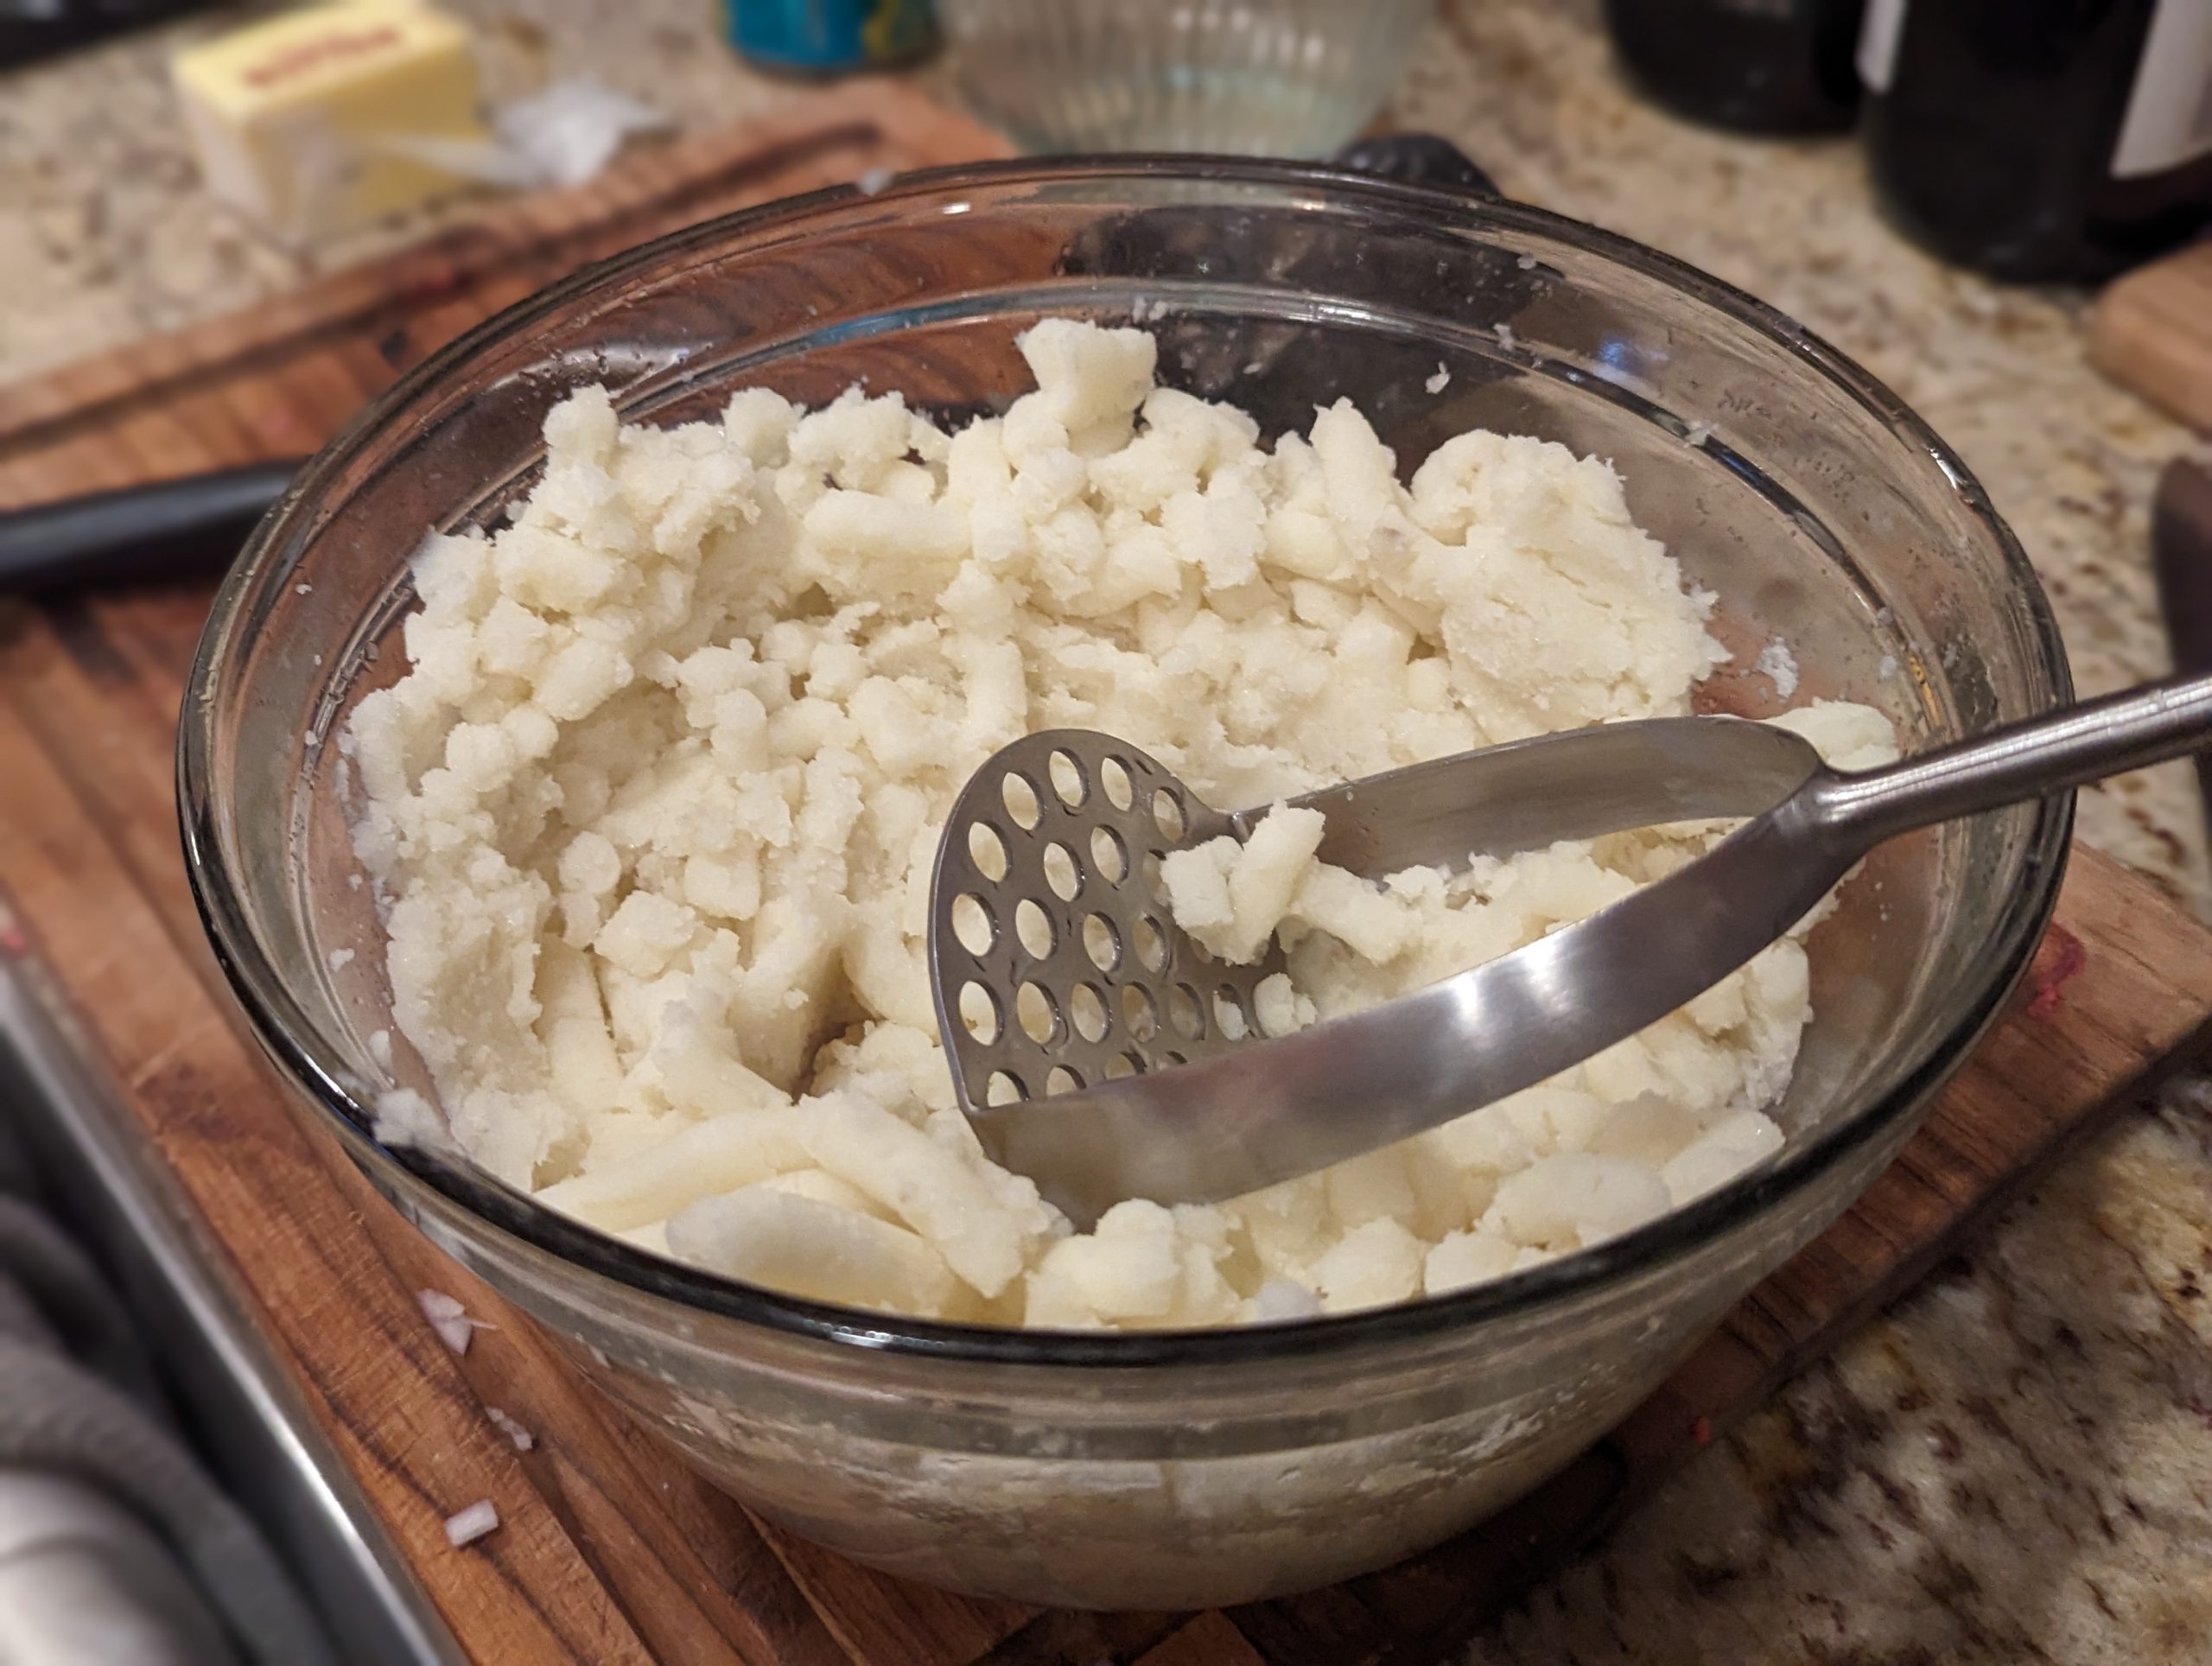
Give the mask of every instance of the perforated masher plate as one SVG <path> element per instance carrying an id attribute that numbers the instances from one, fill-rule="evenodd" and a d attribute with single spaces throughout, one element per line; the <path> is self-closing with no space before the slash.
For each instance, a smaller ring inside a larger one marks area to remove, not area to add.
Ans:
<path id="1" fill-rule="evenodd" d="M 1084 729 L 1032 734 L 999 751 L 977 771 L 953 804 L 940 847 L 930 898 L 933 993 L 959 1098 L 971 1115 L 1011 1101 L 1078 1093 L 1110 1079 L 1197 1061 L 1260 1035 L 1254 1008 L 1256 985 L 1283 967 L 1279 945 L 1255 963 L 1237 966 L 1211 955 L 1175 927 L 1160 890 L 1160 865 L 1169 851 L 1240 831 L 1231 816 L 1205 804 L 1158 761 L 1118 739 Z"/>

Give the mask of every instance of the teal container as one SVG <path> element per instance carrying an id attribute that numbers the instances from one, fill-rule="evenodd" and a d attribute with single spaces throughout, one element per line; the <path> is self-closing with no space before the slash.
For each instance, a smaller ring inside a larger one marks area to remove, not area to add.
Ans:
<path id="1" fill-rule="evenodd" d="M 725 0 L 729 38 L 739 53 L 755 66 L 774 73 L 817 77 L 892 67 L 919 56 L 935 40 L 935 24 L 931 0 Z"/>

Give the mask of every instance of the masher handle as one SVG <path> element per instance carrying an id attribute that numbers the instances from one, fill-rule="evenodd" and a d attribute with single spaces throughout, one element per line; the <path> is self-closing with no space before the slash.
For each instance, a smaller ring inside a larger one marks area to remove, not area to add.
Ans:
<path id="1" fill-rule="evenodd" d="M 1871 844 L 1929 824 L 2037 798 L 2212 747 L 2212 673 L 2173 677 L 1995 728 L 1875 771 L 1822 778 L 1815 789 L 1817 820 L 1831 830 Z"/>

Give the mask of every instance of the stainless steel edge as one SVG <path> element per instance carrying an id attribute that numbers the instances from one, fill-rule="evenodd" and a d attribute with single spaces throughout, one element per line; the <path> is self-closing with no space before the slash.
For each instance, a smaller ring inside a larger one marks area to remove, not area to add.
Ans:
<path id="1" fill-rule="evenodd" d="M 221 1482 L 259 1523 L 322 1619 L 340 1659 L 368 1666 L 400 1662 L 462 1666 L 467 1658 L 415 1580 L 271 1347 L 255 1326 L 244 1296 L 170 1175 L 161 1169 L 109 1088 L 68 1038 L 68 1021 L 37 993 L 35 969 L 0 957 L 0 1095 L 29 1111 L 23 1135 L 149 1328 L 168 1378 Z"/>

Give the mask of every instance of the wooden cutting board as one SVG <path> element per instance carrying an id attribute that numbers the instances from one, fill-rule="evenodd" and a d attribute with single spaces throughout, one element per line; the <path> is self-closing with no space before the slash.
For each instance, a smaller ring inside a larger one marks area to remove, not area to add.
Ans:
<path id="1" fill-rule="evenodd" d="M 2205 243 L 2139 268 L 2115 281 L 2101 294 L 2091 316 L 2088 356 L 2098 368 L 2179 420 L 2212 432 L 2212 243 Z"/>
<path id="2" fill-rule="evenodd" d="M 753 1517 L 697 1480 L 573 1374 L 529 1324 L 427 1247 L 319 1134 L 298 1123 L 238 1033 L 185 890 L 171 798 L 171 730 L 209 587 L 195 580 L 37 607 L 0 601 L 0 961 L 43 988 L 152 1146 L 392 1542 L 465 1649 L 482 1661 L 894 1663 L 894 1666 L 1111 1661 L 1172 1666 L 1440 1660 L 1497 1606 L 1574 1550 L 1787 1377 L 1906 1288 L 1974 1225 L 2212 1035 L 2212 938 L 2149 884 L 2092 852 L 2077 851 L 2055 929 L 2018 1002 L 1897 1164 L 1832 1230 L 1748 1297 L 1695 1357 L 1609 1438 L 1505 1517 L 1398 1567 L 1306 1597 L 1204 1615 L 1072 1615 L 953 1597 L 870 1574 Z M 470 230 L 264 308 L 0 391 L 0 507 L 300 450 L 317 442 L 404 366 L 481 315 L 587 259 L 689 219 L 840 178 L 988 153 L 993 140 L 893 85 L 799 100 L 779 116 L 648 154 L 582 192 L 505 208 Z M 492 1328 L 457 1360 L 427 1330 L 412 1292 L 446 1289 Z M 446 1546 L 442 1517 L 481 1497 L 493 1500 L 503 1525 L 465 1552 Z M 496 1406 L 536 1434 L 524 1453 L 487 1419 Z"/>

